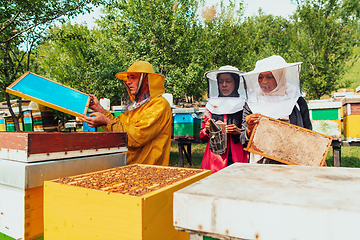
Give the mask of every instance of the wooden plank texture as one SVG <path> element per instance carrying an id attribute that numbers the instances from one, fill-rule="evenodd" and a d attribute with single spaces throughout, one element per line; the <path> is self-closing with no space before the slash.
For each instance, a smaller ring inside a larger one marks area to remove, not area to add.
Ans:
<path id="1" fill-rule="evenodd" d="M 27 150 L 28 146 L 28 143 L 29 133 L 19 132 L 0 132 L 0 140 L 1 138 L 0 144 L 0 148 L 8 149 L 21 150 Z"/>
<path id="2" fill-rule="evenodd" d="M 110 153 L 127 151 L 127 133 L 103 132 L 23 132 L 19 133 L 11 132 L 0 132 L 0 158 L 18 161 L 31 162 L 66 158 L 79 157 L 91 155 Z"/>
<path id="3" fill-rule="evenodd" d="M 65 185 L 52 182 L 45 182 L 44 189 L 44 219 L 45 239 L 60 240 L 69 238 L 74 239 L 132 239 L 141 239 L 142 232 L 139 228 L 142 224 L 141 214 L 142 212 L 142 199 L 137 197 L 104 192 L 90 189 Z"/>
<path id="4" fill-rule="evenodd" d="M 147 194 L 144 198 L 143 226 L 144 235 L 142 239 L 155 239 L 159 240 L 178 239 L 182 239 L 186 240 L 190 238 L 188 233 L 176 231 L 173 225 L 173 193 L 185 187 L 202 179 L 206 176 L 210 176 L 210 170 L 209 172 L 201 173 L 168 187 L 163 188 L 159 191 Z"/>
<path id="5" fill-rule="evenodd" d="M 127 133 L 101 132 L 81 132 L 61 133 L 59 132 L 55 133 L 53 132 L 43 133 L 39 133 L 29 134 L 29 154 L 43 153 L 56 152 L 71 151 L 91 149 L 113 148 L 116 147 L 127 147 Z"/>
<path id="6" fill-rule="evenodd" d="M 25 239 L 34 239 L 40 237 L 44 235 L 43 214 L 43 186 L 40 187 L 32 188 L 25 190 L 25 217 L 24 215 L 25 221 Z"/>
<path id="7" fill-rule="evenodd" d="M 351 114 L 354 115 L 359 115 L 360 113 L 360 103 L 353 103 L 355 104 L 351 104 Z"/>

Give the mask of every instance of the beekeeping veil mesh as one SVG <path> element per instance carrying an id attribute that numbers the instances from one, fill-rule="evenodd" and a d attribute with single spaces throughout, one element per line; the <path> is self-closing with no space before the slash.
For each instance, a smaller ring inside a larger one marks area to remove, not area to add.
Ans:
<path id="1" fill-rule="evenodd" d="M 217 70 L 208 71 L 204 74 L 207 79 L 208 83 L 208 97 L 206 107 L 211 113 L 216 114 L 232 114 L 242 110 L 245 102 L 246 96 L 243 77 L 240 75 L 245 72 L 240 71 L 235 67 L 227 65 L 221 67 Z M 226 73 L 235 74 L 239 76 L 238 80 L 235 78 L 236 84 L 235 83 L 236 89 L 227 97 L 222 95 L 220 91 L 219 92 L 219 88 L 217 76 L 222 73 Z"/>
<path id="2" fill-rule="evenodd" d="M 293 63 L 287 63 L 281 56 L 273 55 L 273 56 L 257 61 L 255 68 L 253 71 L 243 74 L 246 85 L 247 103 L 253 113 L 259 113 L 276 119 L 285 118 L 290 115 L 294 107 L 297 103 L 298 98 L 301 96 L 300 73 L 301 62 Z M 260 73 L 271 71 L 278 85 L 271 92 L 267 93 L 262 90 L 259 84 L 258 77 Z"/>

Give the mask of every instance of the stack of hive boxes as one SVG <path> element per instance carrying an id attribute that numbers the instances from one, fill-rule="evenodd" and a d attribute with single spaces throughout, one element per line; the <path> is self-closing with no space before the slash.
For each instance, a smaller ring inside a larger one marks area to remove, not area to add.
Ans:
<path id="1" fill-rule="evenodd" d="M 31 108 L 33 121 L 33 125 L 34 131 L 56 131 L 58 126 L 58 124 L 57 120 L 55 120 L 54 116 L 54 112 L 51 111 L 51 108 L 35 103 L 36 102 L 31 102 L 30 106 Z"/>
<path id="2" fill-rule="evenodd" d="M 343 118 L 344 132 L 344 136 L 346 141 L 360 141 L 360 97 L 359 95 L 355 95 L 353 96 L 346 97 L 342 100 L 343 108 Z"/>
<path id="3" fill-rule="evenodd" d="M 51 109 L 33 102 L 23 99 L 22 104 L 21 110 L 23 115 L 19 119 L 19 123 L 20 131 L 55 131 L 57 128 L 57 122 L 54 118 L 54 114 Z M 14 121 L 13 120 L 6 104 L 6 102 L 2 102 L 0 107 L 1 111 L 0 120 L 0 131 L 8 131 L 12 132 L 15 131 Z M 19 108 L 17 102 L 12 101 L 12 109 L 17 117 L 19 114 Z"/>
<path id="4" fill-rule="evenodd" d="M 48 132 L 0 132 L 0 239 L 20 239 L 24 240 L 43 239 L 44 232 L 43 201 L 43 183 L 44 181 L 118 167 L 126 164 L 127 138 L 126 133 L 70 133 Z"/>

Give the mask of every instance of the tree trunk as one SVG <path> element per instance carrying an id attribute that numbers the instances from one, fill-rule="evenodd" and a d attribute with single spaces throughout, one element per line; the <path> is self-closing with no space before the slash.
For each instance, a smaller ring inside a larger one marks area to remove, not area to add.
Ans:
<path id="1" fill-rule="evenodd" d="M 11 106 L 9 93 L 5 92 L 5 95 L 7 103 L 8 108 L 14 122 L 14 127 L 16 132 L 19 132 L 20 130 L 19 120 L 22 115 L 22 111 L 21 107 L 22 101 L 20 98 L 19 103 L 19 113 L 18 118 L 15 114 Z"/>

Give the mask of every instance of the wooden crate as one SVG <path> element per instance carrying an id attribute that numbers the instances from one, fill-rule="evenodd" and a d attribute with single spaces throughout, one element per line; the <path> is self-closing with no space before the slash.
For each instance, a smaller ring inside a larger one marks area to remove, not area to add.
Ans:
<path id="1" fill-rule="evenodd" d="M 332 141 L 332 137 L 328 136 L 300 127 L 264 116 L 262 117 L 252 133 L 246 150 L 253 153 L 287 164 L 311 166 L 323 166 L 325 162 L 327 153 Z"/>
<path id="2" fill-rule="evenodd" d="M 318 240 L 359 239 L 358 224 L 360 220 L 359 196 L 360 188 L 360 169 L 350 168 L 315 167 L 288 165 L 258 164 L 234 163 L 234 164 L 188 187 L 174 193 L 174 226 L 183 230 L 196 232 L 201 235 L 227 240 L 234 239 L 283 240 Z"/>
<path id="3" fill-rule="evenodd" d="M 110 132 L 102 133 L 78 132 L 10 132 L 0 132 L 0 158 L 5 159 L 26 162 L 35 162 L 56 159 L 60 159 L 112 153 L 127 151 L 127 134 Z"/>
<path id="4" fill-rule="evenodd" d="M 44 180 L 50 180 L 56 178 L 91 172 L 126 165 L 126 153 L 116 153 L 89 157 L 58 160 L 47 161 L 31 163 L 27 163 L 0 159 L 0 240 L 20 239 L 24 240 L 43 239 L 44 232 L 43 215 L 43 184 Z"/>
<path id="5" fill-rule="evenodd" d="M 145 239 L 154 240 L 188 239 L 190 234 L 176 231 L 172 223 L 173 215 L 173 193 L 178 190 L 210 175 L 211 171 L 203 170 L 142 165 L 132 165 L 89 174 L 76 176 L 71 178 L 53 180 L 44 182 L 44 219 L 45 239 L 69 239 Z"/>

